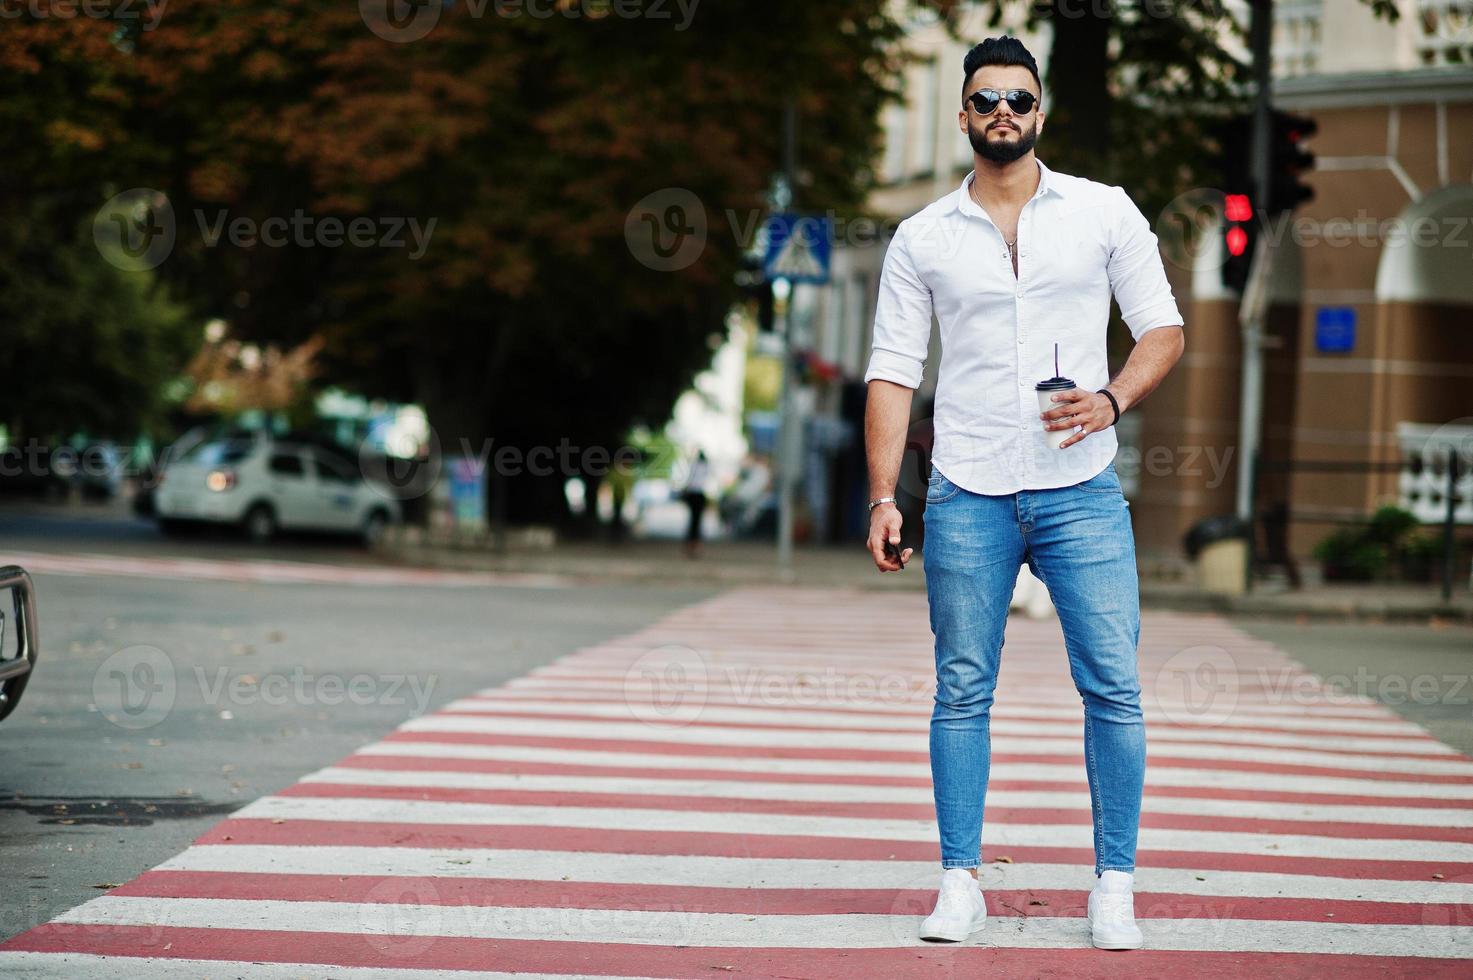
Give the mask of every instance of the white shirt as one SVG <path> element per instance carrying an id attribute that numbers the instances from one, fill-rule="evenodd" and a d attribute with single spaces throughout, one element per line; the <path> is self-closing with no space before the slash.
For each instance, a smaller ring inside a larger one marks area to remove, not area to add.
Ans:
<path id="1" fill-rule="evenodd" d="M 973 492 L 993 495 L 1073 485 L 1100 474 L 1115 457 L 1118 441 L 1113 426 L 1097 432 L 1060 451 L 1049 447 L 1034 384 L 1055 376 L 1053 344 L 1058 343 L 1058 373 L 1085 391 L 1095 392 L 1109 383 L 1106 337 L 1112 291 L 1135 340 L 1154 328 L 1182 324 L 1150 224 L 1122 188 L 1052 171 L 1038 160 L 1041 182 L 1019 216 L 1016 246 L 1019 258 L 1016 278 L 1003 234 L 968 192 L 976 171 L 967 175 L 960 188 L 899 224 L 884 260 L 875 315 L 873 349 L 865 376 L 918 388 L 928 351 L 933 311 L 939 324 L 943 356 L 935 397 L 933 466 L 953 483 Z"/>

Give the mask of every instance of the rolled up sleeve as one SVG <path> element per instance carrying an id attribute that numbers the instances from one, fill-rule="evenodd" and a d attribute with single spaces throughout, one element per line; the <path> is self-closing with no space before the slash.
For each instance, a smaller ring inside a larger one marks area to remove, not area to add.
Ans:
<path id="1" fill-rule="evenodd" d="M 1114 187 L 1118 199 L 1113 226 L 1116 238 L 1108 263 L 1108 275 L 1113 293 L 1120 306 L 1122 317 L 1137 342 L 1147 331 L 1164 326 L 1180 326 L 1184 323 L 1166 276 L 1157 238 L 1146 218 L 1122 188 Z"/>
<path id="2" fill-rule="evenodd" d="M 890 244 L 883 263 L 878 292 L 873 333 L 873 345 L 864 381 L 885 380 L 914 389 L 921 384 L 930 339 L 932 318 L 932 297 L 929 289 L 916 271 L 909 245 L 906 222 L 902 222 Z"/>

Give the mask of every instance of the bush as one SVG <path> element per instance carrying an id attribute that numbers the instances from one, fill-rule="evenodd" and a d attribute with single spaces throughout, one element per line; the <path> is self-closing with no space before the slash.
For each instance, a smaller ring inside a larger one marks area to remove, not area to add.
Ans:
<path id="1" fill-rule="evenodd" d="M 1319 542 L 1313 550 L 1314 557 L 1322 561 L 1324 577 L 1327 581 L 1430 581 L 1439 565 L 1442 547 L 1437 536 L 1423 532 L 1415 515 L 1396 506 L 1386 506 L 1377 510 L 1368 521 L 1335 532 Z"/>

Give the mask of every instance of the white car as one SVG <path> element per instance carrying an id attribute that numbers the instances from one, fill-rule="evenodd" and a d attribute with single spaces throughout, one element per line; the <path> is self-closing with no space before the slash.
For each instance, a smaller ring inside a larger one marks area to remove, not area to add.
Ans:
<path id="1" fill-rule="evenodd" d="M 154 492 L 154 509 L 164 531 L 197 522 L 238 525 L 253 541 L 267 542 L 281 529 L 353 533 L 370 545 L 379 539 L 386 528 L 402 519 L 398 502 L 365 481 L 358 467 L 349 458 L 317 445 L 245 436 L 200 443 L 166 466 Z"/>

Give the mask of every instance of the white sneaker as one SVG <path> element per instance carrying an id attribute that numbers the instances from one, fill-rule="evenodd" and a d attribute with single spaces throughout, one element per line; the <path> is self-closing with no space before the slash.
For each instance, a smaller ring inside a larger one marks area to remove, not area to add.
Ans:
<path id="1" fill-rule="evenodd" d="M 982 892 L 978 883 L 969 870 L 964 868 L 951 868 L 943 871 L 937 903 L 934 912 L 922 922 L 920 939 L 960 942 L 985 925 L 987 914 Z"/>
<path id="2" fill-rule="evenodd" d="M 1093 944 L 1096 948 L 1114 950 L 1140 949 L 1143 943 L 1142 934 L 1135 921 L 1132 895 L 1133 876 L 1126 872 L 1107 870 L 1101 874 L 1099 882 L 1089 896 L 1087 908 Z"/>

